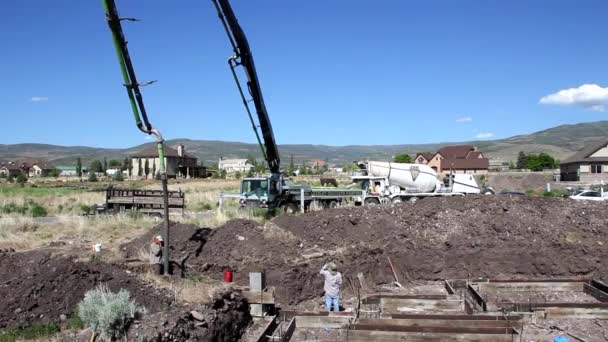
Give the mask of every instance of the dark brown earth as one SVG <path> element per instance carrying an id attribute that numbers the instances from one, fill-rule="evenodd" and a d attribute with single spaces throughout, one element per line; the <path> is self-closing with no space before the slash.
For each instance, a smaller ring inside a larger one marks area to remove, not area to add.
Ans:
<path id="1" fill-rule="evenodd" d="M 248 305 L 241 296 L 233 292 L 226 292 L 216 296 L 209 305 L 202 305 L 190 306 L 186 311 L 185 307 L 173 308 L 164 312 L 159 312 L 148 316 L 145 321 L 135 323 L 129 331 L 129 336 L 134 340 L 146 342 L 191 341 L 237 341 L 241 337 L 251 320 Z M 191 312 L 195 310 L 195 316 Z"/>
<path id="2" fill-rule="evenodd" d="M 99 284 L 105 284 L 112 291 L 125 289 L 129 291 L 133 300 L 147 309 L 147 313 L 131 327 L 128 335 L 142 337 L 141 341 L 221 341 L 238 340 L 251 319 L 246 301 L 238 293 L 226 292 L 216 297 L 210 305 L 189 306 L 179 305 L 173 302 L 171 293 L 159 289 L 138 279 L 136 274 L 117 266 L 97 261 L 79 262 L 72 257 L 54 256 L 50 250 L 39 250 L 26 252 L 0 251 L 0 329 L 10 326 L 27 326 L 33 324 L 59 323 L 62 315 L 68 316 L 74 312 L 87 291 L 94 288 Z M 196 310 L 203 314 L 204 320 L 195 320 L 190 315 L 191 310 Z"/>
<path id="3" fill-rule="evenodd" d="M 275 293 L 280 304 L 290 306 L 322 295 L 322 282 L 317 272 L 326 261 L 335 260 L 347 279 L 355 277 L 358 272 L 363 272 L 369 284 L 382 284 L 394 281 L 387 259 L 391 257 L 401 284 L 411 280 L 435 280 L 472 277 L 512 278 L 591 277 L 603 278 L 608 272 L 608 204 L 577 202 L 567 199 L 514 196 L 480 196 L 461 198 L 427 198 L 414 204 L 408 203 L 370 207 L 329 210 L 294 216 L 282 216 L 263 226 L 250 221 L 236 220 L 214 230 L 201 229 L 192 226 L 176 225 L 172 232 L 173 259 L 180 261 L 189 256 L 184 265 L 188 273 L 203 273 L 219 280 L 224 269 L 230 268 L 235 271 L 235 282 L 247 285 L 247 272 L 262 268 L 266 270 L 268 285 L 277 287 Z M 147 243 L 156 230 L 126 246 L 128 255 Z"/>
<path id="4" fill-rule="evenodd" d="M 135 301 L 151 312 L 167 309 L 172 302 L 169 296 L 138 280 L 135 275 L 116 267 L 99 262 L 78 262 L 73 258 L 62 256 L 53 256 L 50 251 L 39 250 L 37 251 L 0 253 L 0 260 L 0 328 L 13 325 L 25 325 L 35 323 L 43 323 L 58 322 L 61 315 L 69 316 L 75 309 L 77 304 L 83 299 L 85 292 L 95 287 L 99 284 L 105 284 L 113 291 L 117 291 L 122 288 L 127 289 Z"/>

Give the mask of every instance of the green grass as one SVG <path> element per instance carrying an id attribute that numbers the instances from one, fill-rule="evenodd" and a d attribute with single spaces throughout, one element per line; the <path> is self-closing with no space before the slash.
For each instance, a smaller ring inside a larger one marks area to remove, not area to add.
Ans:
<path id="1" fill-rule="evenodd" d="M 47 325 L 39 324 L 35 324 L 30 326 L 22 327 L 13 327 L 0 330 L 0 342 L 14 342 L 25 339 L 26 340 L 36 339 L 41 337 L 50 336 L 56 334 L 60 332 L 60 327 L 56 324 L 52 323 Z"/>

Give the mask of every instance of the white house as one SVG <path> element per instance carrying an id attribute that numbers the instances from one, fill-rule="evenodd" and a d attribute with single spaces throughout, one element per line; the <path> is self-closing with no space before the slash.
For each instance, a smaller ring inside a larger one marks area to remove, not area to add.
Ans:
<path id="1" fill-rule="evenodd" d="M 220 158 L 218 164 L 218 170 L 224 170 L 228 173 L 238 172 L 245 173 L 250 171 L 254 166 L 248 163 L 246 159 L 226 159 Z"/>

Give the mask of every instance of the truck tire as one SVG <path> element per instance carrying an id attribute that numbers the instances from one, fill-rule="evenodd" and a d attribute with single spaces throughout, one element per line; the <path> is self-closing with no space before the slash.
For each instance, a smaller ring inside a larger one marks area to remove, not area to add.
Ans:
<path id="1" fill-rule="evenodd" d="M 338 205 L 338 201 L 333 200 L 329 202 L 328 207 L 331 209 L 338 208 L 339 204 Z"/>
<path id="2" fill-rule="evenodd" d="M 401 203 L 404 201 L 399 197 L 395 197 L 392 199 L 392 203 Z"/>
<path id="3" fill-rule="evenodd" d="M 420 199 L 417 197 L 410 197 L 408 201 L 413 204 L 414 203 L 415 203 Z"/>
<path id="4" fill-rule="evenodd" d="M 366 206 L 373 206 L 378 205 L 380 204 L 378 199 L 376 198 L 366 198 L 364 202 Z"/>
<path id="5" fill-rule="evenodd" d="M 280 207 L 281 211 L 286 214 L 292 215 L 297 213 L 299 212 L 298 207 L 296 204 L 292 203 L 283 203 Z"/>

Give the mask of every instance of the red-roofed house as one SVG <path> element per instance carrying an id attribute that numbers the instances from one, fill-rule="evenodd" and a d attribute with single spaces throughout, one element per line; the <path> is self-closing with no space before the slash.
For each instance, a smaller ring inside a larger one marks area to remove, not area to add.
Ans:
<path id="1" fill-rule="evenodd" d="M 484 174 L 488 173 L 489 161 L 476 147 L 469 145 L 453 145 L 443 147 L 433 154 L 427 152 L 416 154 L 415 163 L 428 165 L 439 173 L 447 174 L 451 171 L 455 173 Z"/>

